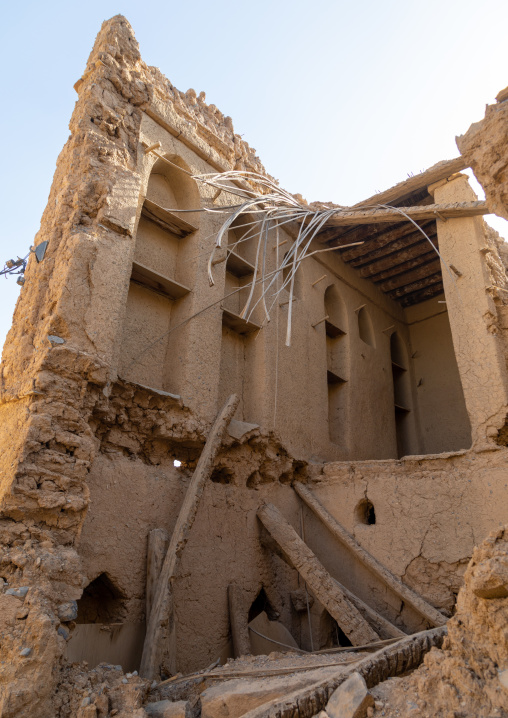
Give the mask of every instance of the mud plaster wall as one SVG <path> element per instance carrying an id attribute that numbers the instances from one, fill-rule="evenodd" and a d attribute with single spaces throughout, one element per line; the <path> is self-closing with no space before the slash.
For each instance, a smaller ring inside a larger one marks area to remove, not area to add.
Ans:
<path id="1" fill-rule="evenodd" d="M 442 296 L 406 310 L 413 361 L 414 377 L 417 397 L 416 406 L 419 424 L 420 452 L 430 454 L 469 448 L 471 444 L 471 430 L 453 346 L 450 326 L 445 304 L 438 302 L 445 300 Z"/>
<path id="2" fill-rule="evenodd" d="M 505 522 L 508 496 L 508 474 L 506 449 L 481 453 L 463 452 L 448 455 L 408 458 L 398 462 L 340 462 L 325 465 L 323 479 L 314 486 L 314 491 L 330 512 L 354 535 L 361 545 L 435 605 L 450 610 L 454 602 L 454 595 L 461 583 L 461 577 L 474 547 L 487 533 Z M 366 496 L 373 503 L 376 517 L 375 525 L 366 525 L 359 520 L 355 509 Z M 311 547 L 326 533 L 309 514 L 307 533 Z M 340 552 L 330 551 L 322 559 L 339 578 L 342 572 Z M 358 583 L 359 593 L 366 588 Z"/>
<path id="3" fill-rule="evenodd" d="M 406 453 L 420 453 L 427 450 L 418 435 L 417 412 L 418 393 L 414 389 L 414 372 L 409 350 L 410 340 L 403 310 L 384 296 L 373 284 L 362 279 L 338 257 L 305 261 L 298 272 L 292 317 L 292 347 L 284 346 L 289 293 L 283 292 L 271 323 L 258 334 L 241 335 L 222 325 L 222 306 L 240 313 L 247 292 L 222 299 L 230 291 L 249 282 L 249 277 L 235 278 L 224 261 L 214 267 L 215 287 L 208 286 L 206 266 L 221 220 L 207 213 L 199 215 L 197 232 L 178 241 L 140 218 L 133 258 L 171 274 L 192 289 L 188 295 L 174 302 L 131 282 L 124 317 L 122 335 L 117 340 L 118 372 L 125 378 L 183 396 L 186 403 L 210 420 L 230 391 L 237 391 L 242 399 L 236 418 L 277 430 L 288 447 L 297 454 L 318 461 L 337 458 L 388 458 L 397 456 L 389 342 L 391 330 L 398 333 L 408 355 L 409 409 L 406 425 Z M 192 148 L 166 130 L 159 115 L 142 115 L 140 139 L 147 145 L 161 142 L 159 151 L 196 173 L 212 171 L 213 166 L 204 162 Z M 326 337 L 324 323 L 316 324 L 325 316 L 325 291 L 335 287 L 335 303 L 343 303 L 342 323 L 345 334 L 334 343 Z M 153 179 L 152 168 L 160 172 L 160 160 L 140 153 L 141 194 L 130 211 L 139 217 L 141 203 Z M 359 313 L 362 307 L 372 325 L 372 342 L 362 341 L 359 331 Z M 207 189 L 200 188 L 201 198 L 194 194 L 194 206 L 220 206 L 229 200 L 225 195 L 212 204 Z M 339 387 L 330 388 L 326 375 L 332 343 L 334 347 L 333 371 L 344 381 Z M 467 445 L 438 429 L 442 440 L 438 448 L 455 449 Z M 236 250 L 252 260 L 253 242 L 246 242 Z M 273 235 L 268 256 L 268 268 L 275 267 L 276 253 Z M 279 241 L 292 243 L 292 237 L 281 229 Z M 180 180 L 178 173 L 170 179 L 178 194 Z M 260 306 L 252 318 L 260 324 L 263 318 Z M 182 326 L 177 325 L 209 306 L 203 313 Z M 154 198 L 162 201 L 163 188 L 156 187 Z M 228 242 L 237 241 L 242 229 L 234 231 Z M 166 204 L 177 198 L 170 188 Z M 217 253 L 218 260 L 225 256 L 225 247 Z M 312 286 L 326 271 L 325 279 Z M 193 181 L 182 174 L 184 184 Z"/>
<path id="4" fill-rule="evenodd" d="M 442 456 L 393 461 L 329 463 L 309 485 L 319 499 L 368 551 L 441 610 L 450 612 L 474 546 L 490 531 L 503 523 L 508 499 L 507 449 L 477 454 L 471 451 Z M 175 584 L 179 670 L 190 671 L 231 654 L 226 585 L 237 582 L 243 589 L 246 613 L 263 585 L 275 610 L 300 645 L 307 645 L 306 624 L 291 606 L 290 592 L 298 587 L 297 574 L 260 544 L 261 531 L 255 513 L 263 501 L 273 502 L 300 534 L 300 503 L 291 487 L 277 481 L 265 484 L 246 482 L 245 460 L 235 464 L 227 461 L 230 483 L 208 482 Z M 144 616 L 146 548 L 148 530 L 160 527 L 172 531 L 189 473 L 175 468 L 167 462 L 153 467 L 111 451 L 97 459 L 90 475 L 91 506 L 83 530 L 79 551 L 88 581 L 105 571 L 125 595 L 126 622 L 143 622 Z M 403 629 L 416 631 L 425 628 L 426 624 L 344 550 L 307 508 L 303 508 L 305 540 L 332 575 Z M 374 526 L 362 523 L 356 507 L 366 497 L 374 504 L 376 519 Z"/>

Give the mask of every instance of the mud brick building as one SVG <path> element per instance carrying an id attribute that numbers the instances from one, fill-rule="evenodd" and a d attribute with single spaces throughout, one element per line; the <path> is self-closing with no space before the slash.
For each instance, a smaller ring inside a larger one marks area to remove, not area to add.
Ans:
<path id="1" fill-rule="evenodd" d="M 140 699 L 122 704 L 120 683 L 106 700 L 70 697 L 61 686 L 68 664 L 86 660 L 90 671 L 103 661 L 141 672 L 144 701 L 152 679 L 200 670 L 243 653 L 267 653 L 286 643 L 306 651 L 373 642 L 442 626 L 451 615 L 474 547 L 507 521 L 508 492 L 507 255 L 505 244 L 481 217 L 493 211 L 507 219 L 508 103 L 502 93 L 483 121 L 458 140 L 461 154 L 350 208 L 337 208 L 314 235 L 309 256 L 294 271 L 288 257 L 309 217 L 323 209 L 293 198 L 307 216 L 268 230 L 261 263 L 278 291 L 267 322 L 261 300 L 246 319 L 241 313 L 252 289 L 255 304 L 260 297 L 262 211 L 245 211 L 225 228 L 221 247 L 213 249 L 234 200 L 203 177 L 237 170 L 230 191 L 263 196 L 262 178 L 272 181 L 254 151 L 234 131 L 231 119 L 192 90 L 180 93 L 157 69 L 143 64 L 130 24 L 119 15 L 103 25 L 76 90 L 78 98 L 34 247 L 41 247 L 42 261 L 31 255 L 0 369 L 0 646 L 1 712 L 3 716 L 110 715 L 147 715 Z M 486 190 L 487 202 L 478 201 L 462 171 L 471 166 Z M 291 343 L 285 341 L 290 313 Z"/>

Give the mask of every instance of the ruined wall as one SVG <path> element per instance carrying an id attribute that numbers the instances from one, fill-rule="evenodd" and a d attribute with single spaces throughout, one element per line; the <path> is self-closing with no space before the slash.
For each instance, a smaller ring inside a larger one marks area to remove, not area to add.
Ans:
<path id="1" fill-rule="evenodd" d="M 475 545 L 490 531 L 505 522 L 508 496 L 508 475 L 506 449 L 493 450 L 484 452 L 461 452 L 445 455 L 410 457 L 401 461 L 361 462 L 339 462 L 326 464 L 322 476 L 312 489 L 332 515 L 353 534 L 361 545 L 435 605 L 446 611 L 451 610 L 466 567 Z M 348 565 L 343 565 L 341 552 L 334 547 L 333 552 L 329 549 L 323 553 L 323 561 L 339 579 L 351 576 Z M 329 540 L 324 529 L 309 515 L 309 545 L 319 547 L 319 541 Z M 367 525 L 357 507 L 366 498 L 372 502 L 375 512 L 375 524 Z M 360 580 L 353 590 L 358 589 L 360 596 L 366 586 Z"/>

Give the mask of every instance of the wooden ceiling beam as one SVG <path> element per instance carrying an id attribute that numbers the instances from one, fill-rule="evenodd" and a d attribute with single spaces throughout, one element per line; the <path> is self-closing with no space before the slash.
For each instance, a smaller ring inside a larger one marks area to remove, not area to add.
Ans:
<path id="1" fill-rule="evenodd" d="M 426 279 L 430 276 L 434 276 L 441 272 L 440 258 L 434 255 L 435 258 L 424 264 L 421 264 L 413 270 L 402 273 L 392 278 L 380 282 L 376 282 L 382 291 L 386 293 L 397 289 L 401 289 L 405 287 L 410 286 L 415 282 Z"/>
<path id="2" fill-rule="evenodd" d="M 439 272 L 390 291 L 386 292 L 385 293 L 397 302 L 406 295 L 418 291 L 438 282 L 442 281 L 442 276 L 440 270 Z"/>
<path id="3" fill-rule="evenodd" d="M 353 257 L 348 253 L 341 255 L 343 260 L 355 267 L 368 265 L 378 260 L 392 255 L 401 251 L 409 248 L 423 241 L 428 242 L 427 237 L 429 237 L 434 244 L 436 236 L 435 224 L 432 223 L 433 226 L 424 228 L 425 235 L 421 232 L 413 228 L 413 230 L 392 241 L 387 235 L 385 242 L 378 241 L 368 244 L 367 242 L 356 250 L 364 249 L 362 254 L 358 250 Z"/>
<path id="4" fill-rule="evenodd" d="M 427 241 L 422 236 L 421 241 L 397 253 L 373 261 L 365 265 L 358 269 L 359 275 L 363 278 L 376 280 L 375 278 L 386 273 L 397 271 L 399 268 L 412 261 L 422 260 L 428 253 L 435 253 L 433 249 Z"/>
<path id="5" fill-rule="evenodd" d="M 419 267 L 426 265 L 434 260 L 437 256 L 436 252 L 427 244 L 426 252 L 415 257 L 406 260 L 374 275 L 366 278 L 368 278 L 376 284 L 388 279 L 402 275 Z"/>
<path id="6" fill-rule="evenodd" d="M 442 295 L 444 291 L 443 283 L 440 281 L 435 284 L 429 286 L 422 290 L 411 293 L 407 295 L 399 302 L 402 307 L 406 308 L 431 299 L 436 296 Z"/>
<path id="7" fill-rule="evenodd" d="M 381 234 L 387 229 L 381 222 L 367 227 L 362 225 L 349 227 L 337 228 L 332 227 L 321 231 L 318 236 L 318 239 L 331 245 L 336 240 L 338 248 L 346 244 L 364 240 L 367 234 L 373 237 Z M 414 196 L 410 198 L 413 202 L 413 206 L 427 206 L 433 203 L 433 199 L 429 196 L 425 199 L 420 200 Z M 400 229 L 400 224 L 396 224 L 395 228 Z"/>

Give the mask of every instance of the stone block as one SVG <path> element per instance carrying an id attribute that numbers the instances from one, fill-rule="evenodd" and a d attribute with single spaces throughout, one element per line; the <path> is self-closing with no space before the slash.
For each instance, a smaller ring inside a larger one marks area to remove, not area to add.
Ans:
<path id="1" fill-rule="evenodd" d="M 355 672 L 343 683 L 335 690 L 327 704 L 326 711 L 330 718 L 366 718 L 367 714 L 367 709 L 374 706 L 374 700 L 372 696 L 368 691 L 365 681 L 361 675 Z"/>
<path id="2" fill-rule="evenodd" d="M 76 601 L 69 601 L 59 605 L 57 612 L 60 620 L 66 622 L 74 620 L 77 618 L 78 609 Z"/>

